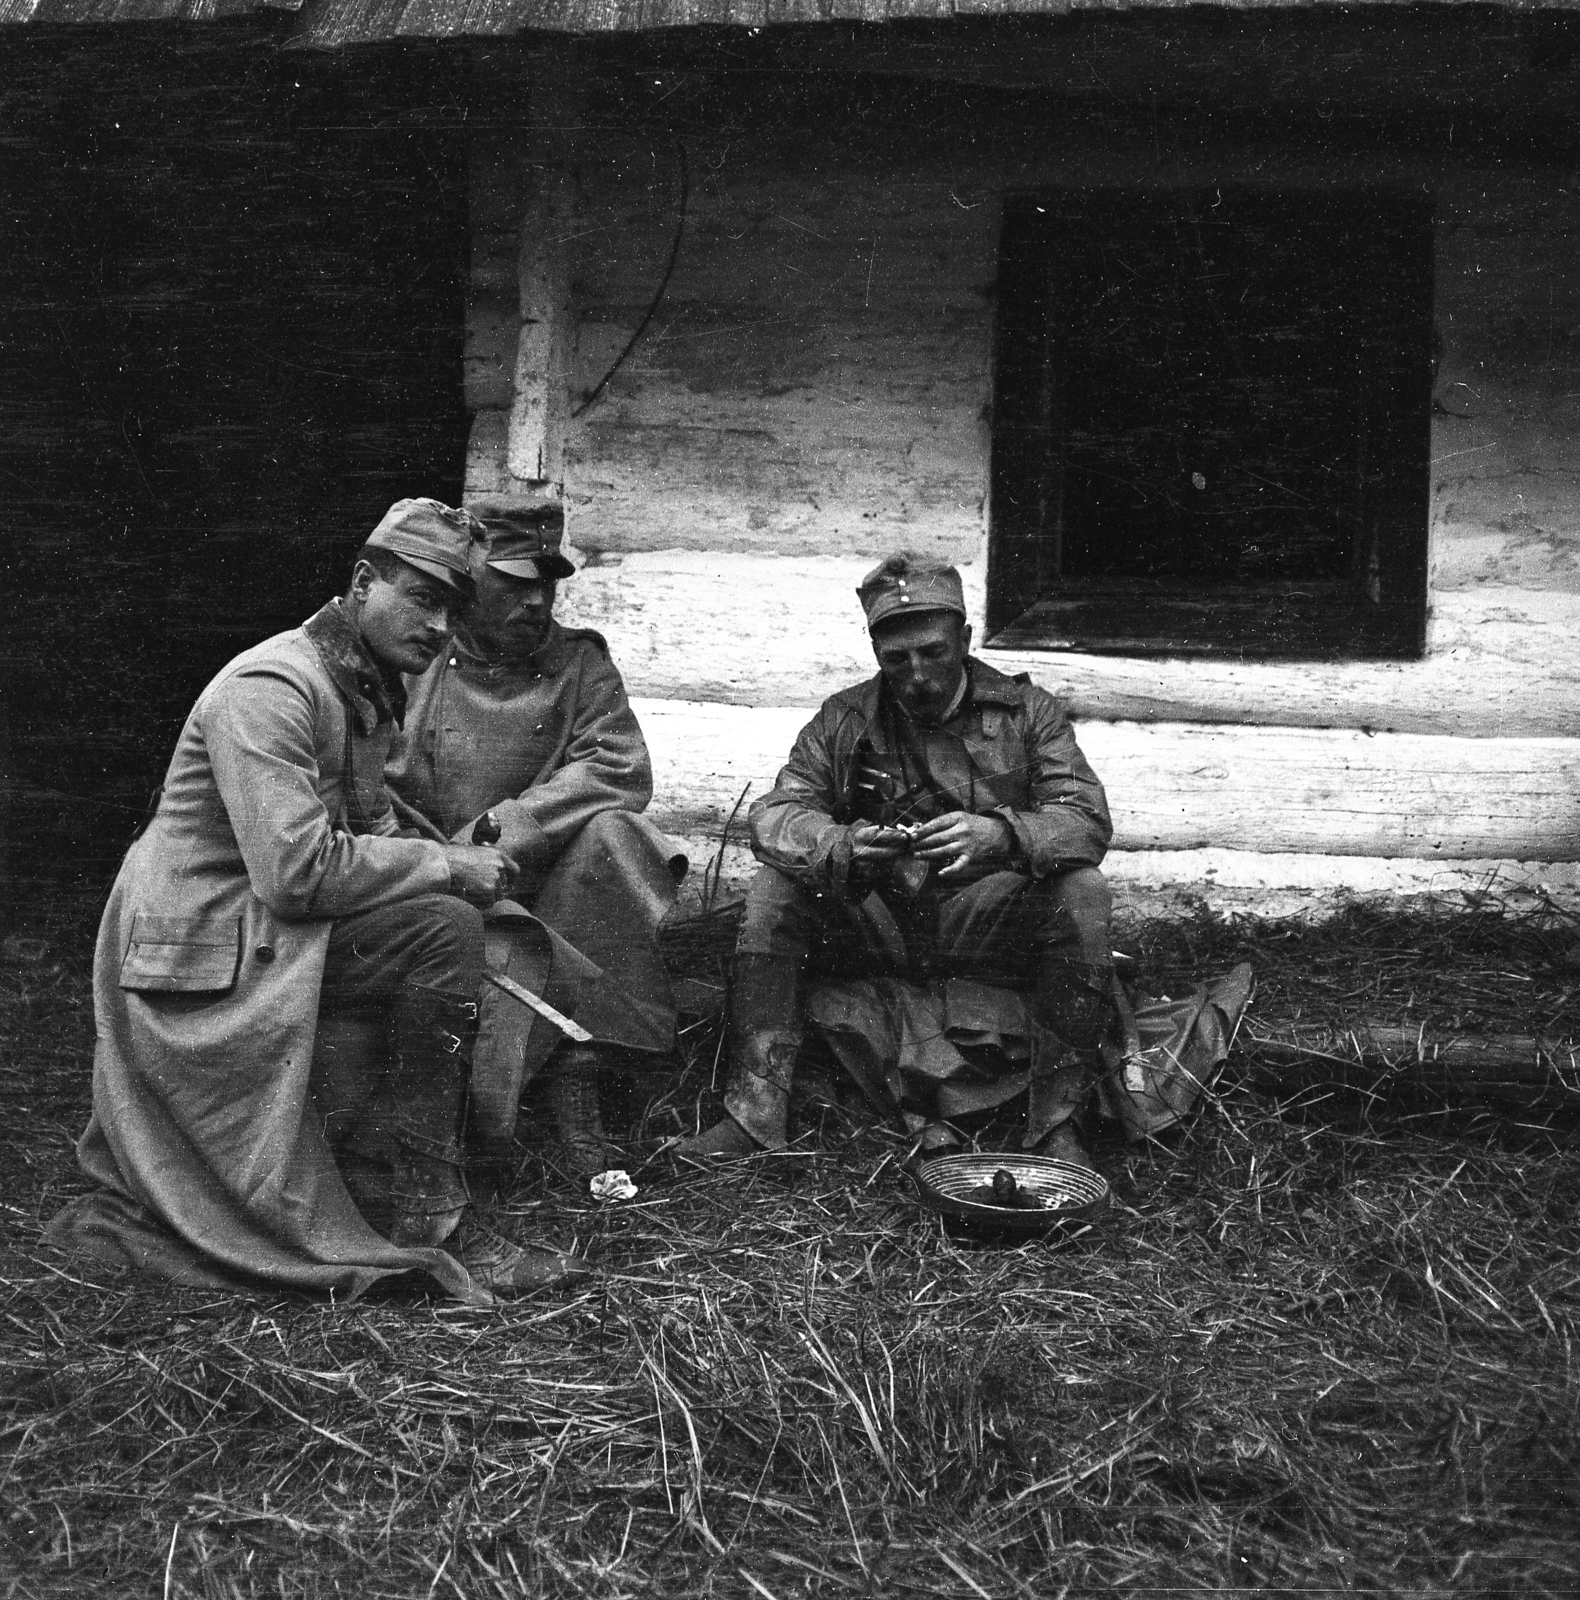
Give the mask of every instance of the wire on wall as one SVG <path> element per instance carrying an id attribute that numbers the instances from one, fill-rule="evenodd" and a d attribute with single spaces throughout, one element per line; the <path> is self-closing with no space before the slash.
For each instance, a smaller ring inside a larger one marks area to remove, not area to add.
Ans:
<path id="1" fill-rule="evenodd" d="M 689 200 L 689 169 L 684 142 L 677 136 L 675 143 L 679 176 L 679 197 L 676 227 L 667 262 L 653 298 L 632 335 L 601 379 L 571 412 L 572 420 L 579 419 L 595 404 L 641 340 L 664 297 L 678 259 L 686 225 Z"/>

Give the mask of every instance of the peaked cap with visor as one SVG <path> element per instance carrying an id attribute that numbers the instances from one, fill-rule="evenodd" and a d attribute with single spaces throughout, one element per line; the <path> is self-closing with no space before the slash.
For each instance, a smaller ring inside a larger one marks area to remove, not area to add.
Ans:
<path id="1" fill-rule="evenodd" d="M 478 503 L 472 509 L 485 528 L 488 539 L 486 565 L 511 577 L 535 581 L 551 581 L 573 576 L 577 568 L 560 550 L 564 524 L 564 511 L 554 504 L 529 507 Z"/>

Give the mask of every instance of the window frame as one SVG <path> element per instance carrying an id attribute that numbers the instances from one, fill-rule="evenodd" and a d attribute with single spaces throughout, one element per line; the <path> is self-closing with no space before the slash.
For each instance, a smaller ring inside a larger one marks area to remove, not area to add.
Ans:
<path id="1" fill-rule="evenodd" d="M 1278 660 L 1418 659 L 1425 651 L 1432 389 L 1433 203 L 1428 191 L 1355 185 L 1305 186 L 1266 190 L 1246 185 L 1171 190 L 1162 197 L 1171 203 L 1230 192 L 1246 207 L 1267 196 L 1319 196 L 1328 204 L 1353 201 L 1357 218 L 1387 219 L 1374 253 L 1404 270 L 1386 273 L 1367 259 L 1349 270 L 1351 284 L 1383 290 L 1362 304 L 1354 336 L 1363 383 L 1354 426 L 1361 443 L 1345 490 L 1355 496 L 1348 574 L 1344 577 L 1201 585 L 1130 578 L 1071 578 L 1061 571 L 1066 412 L 1061 355 L 1071 313 L 1061 302 L 1057 251 L 1070 245 L 1074 218 L 1104 206 L 1158 206 L 1160 191 L 1116 186 L 1069 185 L 1008 195 L 1001 220 L 994 349 L 986 645 L 1017 650 Z"/>

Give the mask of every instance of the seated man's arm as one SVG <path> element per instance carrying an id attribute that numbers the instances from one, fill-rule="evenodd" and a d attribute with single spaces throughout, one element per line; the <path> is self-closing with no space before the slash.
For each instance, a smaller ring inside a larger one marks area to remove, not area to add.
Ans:
<path id="1" fill-rule="evenodd" d="M 638 721 L 630 706 L 621 676 L 602 648 L 586 649 L 565 703 L 570 722 L 561 763 L 546 779 L 490 807 L 502 827 L 499 848 L 523 869 L 544 868 L 556 860 L 587 822 L 604 810 L 644 811 L 653 796 L 651 759 Z M 470 841 L 476 818 L 468 820 L 453 836 L 458 841 Z"/>
<path id="2" fill-rule="evenodd" d="M 1113 834 L 1104 788 L 1079 748 L 1072 728 L 1058 701 L 1042 690 L 1030 690 L 1027 708 L 1027 754 L 1031 807 L 1024 809 L 1004 807 L 997 810 L 1014 832 L 1017 858 L 1023 859 L 1032 875 L 1039 877 L 1080 865 L 1099 865 Z"/>
<path id="3" fill-rule="evenodd" d="M 213 774 L 254 893 L 276 915 L 290 919 L 339 917 L 425 893 L 450 891 L 452 881 L 444 846 L 426 841 L 375 834 L 355 836 L 334 828 L 316 789 L 315 711 L 310 690 L 287 675 L 264 667 L 240 671 L 211 691 L 203 712 L 203 733 Z"/>
<path id="4" fill-rule="evenodd" d="M 393 791 L 387 790 L 391 808 L 389 813 L 390 827 L 376 827 L 369 831 L 384 833 L 396 833 L 403 837 L 431 839 L 442 844 L 449 842 L 442 830 L 419 810 Z M 471 839 L 468 833 L 467 842 Z"/>
<path id="5" fill-rule="evenodd" d="M 841 890 L 851 878 L 853 864 L 896 857 L 899 847 L 881 842 L 886 832 L 870 822 L 850 826 L 835 819 L 845 803 L 834 754 L 839 718 L 850 713 L 826 706 L 800 733 L 773 790 L 751 805 L 748 819 L 753 852 L 758 859 L 801 881 Z"/>

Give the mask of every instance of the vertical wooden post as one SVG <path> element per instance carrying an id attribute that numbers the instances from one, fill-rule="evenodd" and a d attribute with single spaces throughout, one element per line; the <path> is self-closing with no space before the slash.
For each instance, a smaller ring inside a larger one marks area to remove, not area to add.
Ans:
<path id="1" fill-rule="evenodd" d="M 563 447 L 568 415 L 572 337 L 569 260 L 577 203 L 576 182 L 569 158 L 576 102 L 563 71 L 546 62 L 541 78 L 533 84 L 529 125 L 535 181 L 520 216 L 518 264 L 519 324 L 508 425 L 506 463 L 509 476 L 530 492 L 558 496 L 563 485 Z"/>

